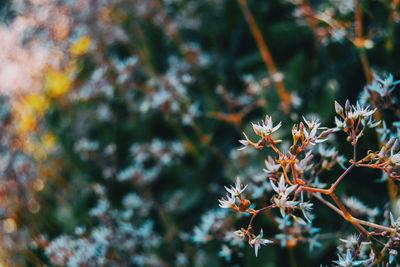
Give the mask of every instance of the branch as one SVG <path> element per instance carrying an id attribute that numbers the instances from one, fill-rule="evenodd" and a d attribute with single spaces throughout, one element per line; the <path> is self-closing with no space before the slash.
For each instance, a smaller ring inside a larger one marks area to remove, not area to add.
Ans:
<path id="1" fill-rule="evenodd" d="M 248 23 L 251 31 L 254 37 L 260 52 L 263 60 L 278 91 L 278 93 L 282 101 L 282 107 L 285 113 L 289 115 L 290 109 L 291 95 L 287 92 L 283 83 L 283 78 L 279 79 L 274 75 L 279 73 L 277 69 L 271 54 L 264 39 L 260 30 L 256 22 L 247 5 L 247 0 L 237 0 Z"/>

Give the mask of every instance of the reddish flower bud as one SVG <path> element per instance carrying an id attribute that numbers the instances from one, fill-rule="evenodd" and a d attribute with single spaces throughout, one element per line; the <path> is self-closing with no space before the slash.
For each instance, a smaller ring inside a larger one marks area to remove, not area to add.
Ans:
<path id="1" fill-rule="evenodd" d="M 345 122 L 347 124 L 345 125 L 349 127 L 349 128 L 353 126 L 354 124 L 354 122 L 351 118 L 347 118 Z"/>
<path id="2" fill-rule="evenodd" d="M 319 138 L 325 138 L 329 136 L 333 131 L 333 129 L 329 129 L 324 131 L 320 134 Z"/>
<path id="3" fill-rule="evenodd" d="M 249 200 L 245 199 L 243 199 L 240 204 L 238 208 L 239 208 L 239 211 L 244 212 L 250 207 L 251 202 Z"/>

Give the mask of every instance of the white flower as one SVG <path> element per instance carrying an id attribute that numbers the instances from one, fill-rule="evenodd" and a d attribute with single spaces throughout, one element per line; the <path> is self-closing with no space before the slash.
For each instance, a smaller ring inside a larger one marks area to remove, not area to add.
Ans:
<path id="1" fill-rule="evenodd" d="M 273 242 L 267 239 L 262 239 L 263 235 L 263 231 L 261 228 L 260 234 L 249 243 L 254 246 L 256 258 L 258 255 L 258 251 L 261 245 L 265 245 Z"/>
<path id="2" fill-rule="evenodd" d="M 348 267 L 354 266 L 358 266 L 366 262 L 364 261 L 366 260 L 362 261 L 363 260 L 355 261 L 354 262 L 353 257 L 350 249 L 348 249 L 346 255 L 344 259 L 341 255 L 338 255 L 339 260 L 333 262 L 339 265 L 339 266 Z"/>
<path id="3" fill-rule="evenodd" d="M 296 159 L 295 166 L 295 168 L 298 172 L 303 173 L 308 170 L 313 166 L 313 163 L 311 161 L 313 157 L 314 156 L 310 153 L 312 152 L 310 151 L 305 155 L 307 156 L 303 159 L 302 160 Z"/>
<path id="4" fill-rule="evenodd" d="M 230 197 L 227 193 L 227 199 L 222 198 L 219 200 L 220 204 L 218 205 L 222 208 L 234 208 L 236 206 L 235 201 L 235 197 L 231 196 Z"/>
<path id="5" fill-rule="evenodd" d="M 398 165 L 400 164 L 400 153 L 396 153 L 398 154 L 391 155 L 390 160 L 393 164 Z"/>
<path id="6" fill-rule="evenodd" d="M 316 178 L 312 184 L 311 184 L 313 187 L 322 189 L 326 187 L 327 185 L 328 184 L 319 181 L 319 177 L 316 177 Z"/>
<path id="7" fill-rule="evenodd" d="M 389 253 L 389 264 L 392 264 L 396 257 L 397 257 L 398 253 L 396 250 L 392 249 L 391 249 Z"/>
<path id="8" fill-rule="evenodd" d="M 390 211 L 390 215 L 391 225 L 392 227 L 398 229 L 400 225 L 400 218 L 399 216 L 396 220 L 394 217 L 392 213 Z"/>
<path id="9" fill-rule="evenodd" d="M 240 238 L 244 238 L 246 234 L 242 230 L 238 230 L 233 233 Z"/>
<path id="10" fill-rule="evenodd" d="M 266 114 L 265 122 L 266 123 L 264 123 L 267 128 L 267 133 L 271 133 L 270 134 L 276 131 L 281 127 L 282 123 L 283 122 L 279 122 L 277 126 L 273 127 L 273 122 L 271 117 L 267 115 Z"/>
<path id="11" fill-rule="evenodd" d="M 273 126 L 273 122 L 271 117 L 267 115 L 266 116 L 265 121 L 260 124 L 253 124 L 252 122 L 254 132 L 258 135 L 261 136 L 266 136 L 270 135 L 274 132 L 278 130 L 281 126 L 282 123 L 280 121 L 279 124 L 274 127 Z"/>
<path id="12" fill-rule="evenodd" d="M 307 120 L 303 115 L 303 119 L 307 125 L 309 129 L 319 128 L 320 124 L 319 119 L 317 118 L 312 118 L 312 120 Z"/>
<path id="13" fill-rule="evenodd" d="M 225 189 L 230 193 L 232 197 L 237 196 L 239 196 L 247 187 L 247 185 L 242 188 L 242 185 L 239 177 L 237 177 L 235 185 L 235 187 L 231 186 L 231 188 L 229 188 L 225 186 Z"/>
<path id="14" fill-rule="evenodd" d="M 377 208 L 374 209 L 367 206 L 362 202 L 356 198 L 354 197 L 346 197 L 345 199 L 344 197 L 343 203 L 348 207 L 354 212 L 358 214 L 363 214 L 367 215 L 372 219 L 378 215 L 378 211 Z"/>
<path id="15" fill-rule="evenodd" d="M 381 120 L 376 122 L 377 121 L 374 121 L 372 117 L 367 121 L 367 126 L 370 128 L 374 128 L 378 126 L 382 121 Z M 364 123 L 366 122 L 362 121 L 363 125 L 366 124 Z"/>
<path id="16" fill-rule="evenodd" d="M 308 139 L 308 141 L 311 145 L 315 145 L 317 143 L 321 143 L 326 141 L 327 139 L 328 138 L 320 139 L 319 140 L 319 136 L 315 136 L 317 135 L 317 130 L 322 128 L 313 127 L 315 128 L 309 128 L 310 132 L 304 129 L 304 136 L 307 141 Z"/>
<path id="17" fill-rule="evenodd" d="M 326 148 L 325 146 L 321 145 L 318 147 L 318 151 L 321 156 L 324 157 L 330 158 L 330 157 L 334 156 L 335 152 L 336 154 L 336 149 L 334 148 Z"/>
<path id="18" fill-rule="evenodd" d="M 266 168 L 265 167 L 264 172 L 269 173 L 277 173 L 279 170 L 281 166 L 280 164 L 276 164 L 274 160 L 271 156 L 270 157 L 269 155 L 267 160 L 265 160 L 265 164 Z"/>
<path id="19" fill-rule="evenodd" d="M 356 107 L 352 106 L 353 110 L 353 111 L 352 115 L 356 117 L 366 118 L 370 116 L 375 113 L 377 109 L 376 108 L 373 110 L 369 110 L 369 106 L 364 107 L 362 104 L 361 106 L 357 100 Z"/>
<path id="20" fill-rule="evenodd" d="M 345 243 L 345 247 L 348 249 L 352 249 L 357 247 L 359 244 L 358 237 L 355 235 L 351 235 L 346 239 L 338 239 L 341 241 Z M 366 246 L 371 244 L 371 242 L 362 242 L 361 241 L 360 246 Z"/>
<path id="21" fill-rule="evenodd" d="M 296 189 L 297 185 L 293 185 L 289 187 L 286 187 L 285 180 L 284 176 L 282 174 L 281 176 L 277 187 L 271 180 L 271 184 L 274 191 L 278 193 L 281 197 L 285 197 L 285 198 L 290 194 Z"/>
<path id="22" fill-rule="evenodd" d="M 346 127 L 345 122 L 340 120 L 339 118 L 335 117 L 335 120 L 336 128 L 333 130 L 337 131 L 342 130 Z"/>
<path id="23" fill-rule="evenodd" d="M 230 261 L 232 253 L 232 250 L 227 246 L 225 245 L 224 244 L 218 254 L 220 257 L 224 257 L 226 261 Z"/>
<path id="24" fill-rule="evenodd" d="M 255 144 L 254 143 L 250 141 L 245 133 L 243 131 L 244 137 L 245 135 L 245 140 L 239 140 L 239 142 L 243 145 L 245 146 L 237 150 L 242 150 L 246 148 L 247 146 L 251 146 Z"/>
<path id="25" fill-rule="evenodd" d="M 279 198 L 275 198 L 274 201 L 277 206 L 278 207 L 279 207 L 282 217 L 285 217 L 286 215 L 285 211 L 287 207 L 288 208 L 293 207 L 297 205 L 299 203 L 295 201 L 288 201 L 286 196 L 283 197 Z"/>
<path id="26" fill-rule="evenodd" d="M 301 194 L 301 201 L 299 203 L 299 208 L 302 212 L 305 219 L 309 222 L 310 222 L 310 220 L 307 215 L 307 212 L 311 210 L 312 210 L 313 203 L 308 202 L 304 202 L 303 199 L 303 194 Z"/>

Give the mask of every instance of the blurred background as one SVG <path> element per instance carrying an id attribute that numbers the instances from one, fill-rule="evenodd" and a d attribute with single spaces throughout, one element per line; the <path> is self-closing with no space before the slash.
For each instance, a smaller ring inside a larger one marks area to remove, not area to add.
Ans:
<path id="1" fill-rule="evenodd" d="M 226 194 L 223 186 L 232 185 L 239 174 L 255 204 L 261 207 L 272 193 L 263 161 L 271 151 L 239 150 L 243 131 L 251 133 L 251 122 L 262 121 L 267 113 L 284 124 L 277 134 L 286 147 L 290 146 L 292 125 L 311 115 L 319 118 L 324 126 L 333 127 L 334 99 L 343 104 L 347 98 L 355 103 L 364 86 L 372 82 L 373 74 L 392 73 L 396 80 L 400 77 L 399 16 L 398 0 L 328 0 L 324 1 L 294 0 L 184 0 L 1 0 L 0 5 L 0 174 L 0 266 L 310 266 L 331 265 L 336 256 L 336 246 L 353 228 L 330 210 L 316 205 L 314 226 L 322 229 L 317 245 L 300 241 L 293 247 L 273 245 L 261 249 L 256 259 L 252 248 L 232 234 L 245 225 L 249 218 L 219 207 L 217 200 Z M 338 195 L 356 196 L 372 208 L 390 206 L 387 183 L 377 181 L 381 176 L 380 172 L 357 170 L 339 188 Z M 254 222 L 258 232 L 262 227 L 267 238 L 280 232 L 268 216 L 258 216 Z M 371 130 L 360 143 L 360 154 L 378 147 L 377 137 Z M 351 147 L 340 134 L 328 141 L 347 157 L 351 157 Z M 327 184 L 342 171 L 338 165 L 319 179 Z M 382 113 L 389 122 L 396 120 L 391 110 Z"/>

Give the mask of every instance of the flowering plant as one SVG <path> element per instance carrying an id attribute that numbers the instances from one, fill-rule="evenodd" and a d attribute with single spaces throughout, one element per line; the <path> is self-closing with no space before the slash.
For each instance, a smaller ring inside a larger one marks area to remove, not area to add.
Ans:
<path id="1" fill-rule="evenodd" d="M 304 121 L 292 127 L 293 142 L 288 150 L 283 152 L 276 146 L 283 140 L 277 140 L 271 136 L 281 127 L 281 122 L 273 128 L 272 118 L 267 115 L 265 120 L 260 124 L 253 124 L 253 130 L 260 139 L 256 142 L 251 141 L 244 133 L 245 139 L 238 141 L 246 147 L 253 147 L 257 149 L 271 148 L 277 154 L 273 160 L 270 156 L 265 162 L 267 177 L 274 192 L 267 205 L 259 209 L 252 208 L 251 202 L 244 197 L 244 192 L 248 185 L 243 185 L 238 176 L 235 186 L 230 188 L 225 187 L 229 194 L 226 199 L 220 199 L 220 208 L 231 208 L 239 212 L 251 214 L 251 219 L 247 227 L 234 232 L 240 238 L 248 237 L 249 246 L 254 246 L 256 257 L 261 244 L 276 243 L 289 247 L 294 246 L 298 242 L 308 242 L 311 246 L 320 245 L 316 240 L 320 231 L 313 223 L 316 215 L 312 213 L 314 203 L 309 202 L 315 199 L 335 212 L 353 225 L 359 236 L 355 242 L 344 240 L 346 244 L 350 243 L 344 258 L 339 253 L 339 260 L 335 262 L 341 266 L 376 265 L 386 259 L 388 264 L 393 262 L 400 236 L 398 232 L 398 224 L 400 218 L 394 218 L 392 214 L 381 224 L 374 223 L 373 218 L 369 221 L 356 218 L 354 214 L 359 213 L 367 213 L 371 214 L 370 210 L 359 202 L 346 199 L 342 201 L 336 196 L 336 189 L 340 183 L 350 172 L 354 168 L 360 167 L 380 169 L 387 175 L 387 179 L 398 180 L 399 176 L 400 156 L 400 145 L 398 139 L 393 137 L 383 143 L 381 149 L 376 151 L 368 151 L 367 155 L 358 160 L 357 144 L 367 128 L 374 128 L 380 125 L 381 121 L 375 122 L 373 116 L 377 112 L 377 108 L 372 109 L 359 103 L 353 105 L 347 100 L 344 107 L 335 101 L 335 109 L 337 116 L 335 120 L 335 128 L 320 127 L 320 122 L 316 119 L 309 120 L 303 117 Z M 274 240 L 262 239 L 263 233 L 262 228 L 259 235 L 255 237 L 252 224 L 255 217 L 262 212 L 266 213 L 278 226 L 282 233 L 275 235 Z M 353 149 L 353 156 L 346 162 L 334 148 L 326 149 L 323 143 L 327 141 L 330 134 L 340 131 L 344 132 Z M 340 176 L 331 182 L 330 187 L 317 182 L 319 175 L 339 162 L 343 166 L 348 165 Z M 370 249 L 369 256 L 359 254 L 362 243 Z M 397 82 L 393 82 L 393 77 L 389 75 L 391 90 L 385 90 L 386 94 L 392 91 Z M 273 215 L 271 209 L 278 208 L 280 212 L 280 218 Z M 334 202 L 329 202 L 324 196 L 329 196 Z M 386 89 L 385 82 L 378 80 Z M 310 201 L 305 201 L 306 196 Z M 360 242 L 363 238 L 365 243 Z"/>
<path id="2" fill-rule="evenodd" d="M 237 265 L 312 266 L 318 264 L 334 264 L 340 266 L 398 264 L 399 186 L 399 80 L 398 35 L 399 1 L 331 0 L 326 1 L 282 0 L 276 1 L 230 0 L 2 0 L 0 4 L 0 105 L 0 266 L 214 266 Z"/>

